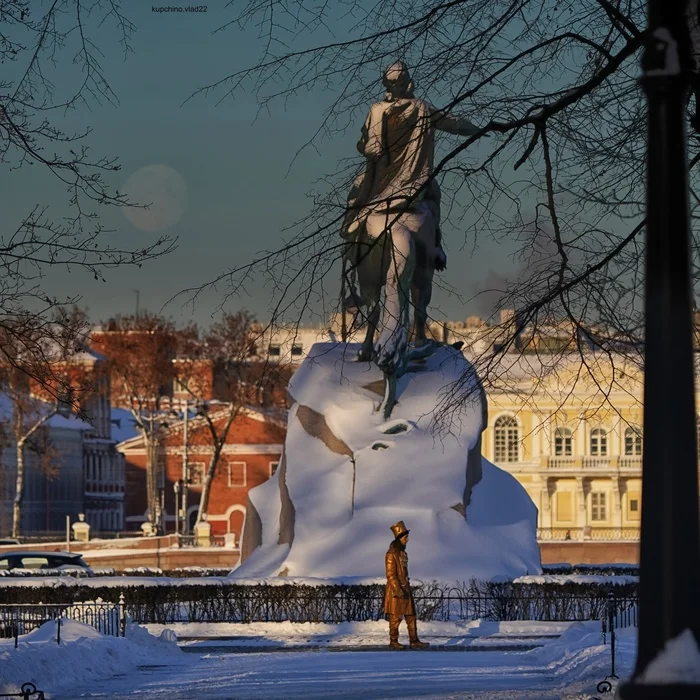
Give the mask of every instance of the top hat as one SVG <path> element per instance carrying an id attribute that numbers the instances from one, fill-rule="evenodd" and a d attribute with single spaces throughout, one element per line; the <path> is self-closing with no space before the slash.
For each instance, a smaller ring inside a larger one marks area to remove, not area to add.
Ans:
<path id="1" fill-rule="evenodd" d="M 406 527 L 403 521 L 400 520 L 390 527 L 391 530 L 394 535 L 395 539 L 399 539 L 410 532 Z"/>

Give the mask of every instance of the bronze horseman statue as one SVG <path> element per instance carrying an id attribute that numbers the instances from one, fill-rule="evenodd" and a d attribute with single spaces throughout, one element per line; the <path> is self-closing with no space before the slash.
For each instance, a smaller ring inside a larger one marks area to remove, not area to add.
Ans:
<path id="1" fill-rule="evenodd" d="M 390 649 L 405 649 L 405 646 L 398 642 L 400 621 L 405 618 L 409 634 L 410 649 L 430 647 L 429 643 L 422 642 L 418 639 L 414 600 L 411 592 L 407 566 L 408 558 L 406 551 L 409 533 L 403 521 L 399 521 L 390 527 L 395 537 L 390 545 L 385 557 L 387 583 L 385 592 L 384 605 L 384 611 L 389 621 Z"/>
<path id="2" fill-rule="evenodd" d="M 385 380 L 385 397 L 380 408 L 387 419 L 396 401 L 396 380 L 407 371 L 409 360 L 431 350 L 426 333 L 427 310 L 431 299 L 433 273 L 446 267 L 446 257 L 441 244 L 440 223 L 440 189 L 433 176 L 435 130 L 468 137 L 478 133 L 480 129 L 463 117 L 435 108 L 427 102 L 415 97 L 413 83 L 406 66 L 399 62 L 388 67 L 382 76 L 386 93 L 384 99 L 371 106 L 357 149 L 365 158 L 365 167 L 355 180 L 348 197 L 347 210 L 340 235 L 345 241 L 343 284 L 350 292 L 343 302 L 344 309 L 364 309 L 355 319 L 362 318 L 368 328 L 358 356 L 359 361 L 372 361 L 382 370 Z M 410 306 L 414 307 L 414 335 L 416 348 L 409 350 Z"/>

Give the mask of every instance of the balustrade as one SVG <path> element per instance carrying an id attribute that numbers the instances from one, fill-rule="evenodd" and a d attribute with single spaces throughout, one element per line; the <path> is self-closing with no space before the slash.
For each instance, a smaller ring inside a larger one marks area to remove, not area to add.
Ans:
<path id="1" fill-rule="evenodd" d="M 558 527 L 552 528 L 538 528 L 537 533 L 537 538 L 539 542 L 559 541 L 638 541 L 640 536 L 640 528 L 595 528 L 588 526 L 584 528 L 562 528 Z"/>

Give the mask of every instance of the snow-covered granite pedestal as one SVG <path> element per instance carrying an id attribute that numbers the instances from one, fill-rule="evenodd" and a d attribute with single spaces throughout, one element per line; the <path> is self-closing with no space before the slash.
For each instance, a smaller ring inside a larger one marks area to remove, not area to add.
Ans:
<path id="1" fill-rule="evenodd" d="M 356 362 L 357 344 L 318 343 L 294 375 L 289 391 L 293 403 L 289 411 L 288 431 L 280 466 L 270 481 L 250 491 L 242 545 L 242 563 L 231 575 L 237 578 L 300 577 L 323 578 L 383 578 L 384 555 L 391 540 L 390 524 L 403 519 L 411 531 L 408 548 L 410 573 L 413 579 L 455 581 L 488 580 L 540 573 L 540 557 L 536 537 L 536 507 L 516 480 L 481 456 L 481 434 L 486 424 L 487 402 L 475 376 L 473 399 L 444 417 L 436 430 L 432 421 L 446 389 L 471 367 L 460 351 L 441 345 L 424 362 L 412 363 L 408 374 L 399 380 L 398 401 L 388 422 L 375 409 L 382 400 L 382 374 L 373 364 Z"/>

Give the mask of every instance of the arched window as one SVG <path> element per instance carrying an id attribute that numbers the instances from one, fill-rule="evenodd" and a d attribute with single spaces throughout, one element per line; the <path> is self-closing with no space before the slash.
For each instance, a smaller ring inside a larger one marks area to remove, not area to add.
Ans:
<path id="1" fill-rule="evenodd" d="M 642 441 L 643 435 L 641 427 L 637 426 L 631 426 L 626 428 L 624 435 L 624 452 L 626 456 L 642 456 Z"/>
<path id="2" fill-rule="evenodd" d="M 567 428 L 557 428 L 555 431 L 555 456 L 573 456 L 573 444 L 572 431 Z"/>
<path id="3" fill-rule="evenodd" d="M 498 463 L 519 462 L 519 429 L 516 419 L 512 416 L 501 416 L 495 421 L 494 428 L 494 461 Z"/>
<path id="4" fill-rule="evenodd" d="M 601 428 L 596 428 L 591 431 L 590 436 L 590 456 L 607 456 L 608 454 L 607 432 Z"/>

